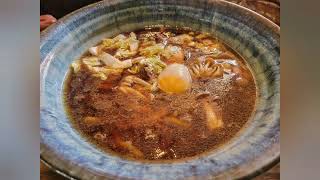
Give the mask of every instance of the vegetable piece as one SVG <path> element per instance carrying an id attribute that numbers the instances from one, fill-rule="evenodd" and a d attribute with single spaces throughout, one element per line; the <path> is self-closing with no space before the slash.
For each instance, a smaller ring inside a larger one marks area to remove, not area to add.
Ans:
<path id="1" fill-rule="evenodd" d="M 181 127 L 186 128 L 190 127 L 191 124 L 189 122 L 182 120 L 179 119 L 173 116 L 167 116 L 166 118 L 165 116 L 165 121 L 170 122 L 168 123 L 173 124 Z"/>
<path id="2" fill-rule="evenodd" d="M 142 57 L 137 57 L 132 59 L 132 63 L 133 65 L 132 67 L 128 69 L 128 73 L 129 72 L 133 74 L 136 74 L 140 72 L 142 69 L 143 67 L 144 69 L 144 64 L 141 64 L 141 61 L 146 58 L 144 57 L 140 56 Z"/>
<path id="3" fill-rule="evenodd" d="M 136 83 L 141 85 L 148 89 L 151 89 L 151 84 L 150 84 L 147 82 L 139 78 L 135 77 L 133 77 L 133 81 Z"/>
<path id="4" fill-rule="evenodd" d="M 126 149 L 131 153 L 132 153 L 133 156 L 139 158 L 143 158 L 144 154 L 135 146 L 133 145 L 131 141 L 121 141 L 120 140 L 119 145 Z"/>
<path id="5" fill-rule="evenodd" d="M 93 47 L 89 48 L 89 51 L 92 55 L 97 56 L 99 54 L 99 50 L 100 51 L 98 46 Z"/>
<path id="6" fill-rule="evenodd" d="M 113 138 L 114 138 L 116 144 L 121 147 L 129 151 L 134 157 L 139 158 L 143 158 L 144 156 L 144 155 L 138 148 L 133 145 L 131 141 L 123 141 L 118 134 L 113 134 Z"/>
<path id="7" fill-rule="evenodd" d="M 140 54 L 147 57 L 151 57 L 152 56 L 161 54 L 164 49 L 165 46 L 163 45 L 165 44 L 159 43 L 157 44 L 143 48 L 140 48 L 139 53 L 140 51 Z"/>
<path id="8" fill-rule="evenodd" d="M 217 66 L 216 64 L 216 71 L 214 71 L 211 75 L 212 77 L 217 78 L 223 77 L 224 70 L 222 66 L 218 64 Z"/>
<path id="9" fill-rule="evenodd" d="M 122 34 L 119 34 L 119 35 L 115 37 L 112 39 L 108 38 L 103 40 L 102 43 L 103 48 L 109 49 L 113 49 L 120 48 L 120 47 L 126 45 L 123 43 L 126 38 L 127 37 Z"/>
<path id="10" fill-rule="evenodd" d="M 196 46 L 196 42 L 193 41 L 187 44 L 187 45 L 191 47 L 195 47 Z"/>
<path id="11" fill-rule="evenodd" d="M 128 72 L 133 73 L 131 74 L 136 74 L 140 72 L 141 67 L 138 65 L 133 65 L 129 70 L 128 68 Z"/>
<path id="12" fill-rule="evenodd" d="M 118 49 L 115 54 L 114 57 L 122 59 L 122 58 L 126 58 L 136 55 L 137 53 L 136 51 L 132 51 L 124 49 Z"/>
<path id="13" fill-rule="evenodd" d="M 160 60 L 160 56 L 152 56 L 147 58 L 146 58 L 140 61 L 140 65 L 141 64 L 146 66 L 145 69 L 150 75 L 160 74 L 166 66 L 166 64 Z"/>
<path id="14" fill-rule="evenodd" d="M 249 81 L 246 79 L 242 77 L 237 77 L 236 80 L 236 82 L 239 86 L 244 87 L 248 85 Z"/>
<path id="15" fill-rule="evenodd" d="M 191 86 L 192 81 L 191 76 L 188 69 L 185 65 L 179 64 L 172 64 L 168 66 L 159 74 L 158 81 L 159 88 L 165 92 L 170 93 L 182 93 L 188 90 Z"/>
<path id="16" fill-rule="evenodd" d="M 221 53 L 222 55 L 221 46 L 220 48 L 219 44 L 210 44 L 209 41 L 203 41 L 207 44 L 196 42 L 191 44 L 192 43 L 187 44 L 190 46 L 191 45 L 199 49 L 204 53 L 208 55 L 211 55 L 215 57 L 220 55 Z M 210 45 L 208 45 L 209 42 Z"/>
<path id="17" fill-rule="evenodd" d="M 98 89 L 103 90 L 111 90 L 114 86 L 114 84 L 110 82 L 104 82 L 104 80 L 102 84 L 101 82 L 98 86 Z"/>
<path id="18" fill-rule="evenodd" d="M 209 46 L 214 46 L 214 42 L 212 40 L 208 39 L 203 39 L 202 42 L 204 45 Z"/>
<path id="19" fill-rule="evenodd" d="M 88 69 L 92 72 L 92 76 L 100 78 L 102 80 L 106 80 L 110 74 L 119 75 L 121 74 L 123 70 L 121 69 L 112 69 L 104 67 L 92 67 L 88 66 Z"/>
<path id="20" fill-rule="evenodd" d="M 80 71 L 81 67 L 81 61 L 79 60 L 75 60 L 77 61 L 74 61 L 71 65 L 74 73 L 78 73 Z"/>
<path id="21" fill-rule="evenodd" d="M 98 132 L 94 135 L 94 139 L 102 141 L 104 141 L 106 138 L 107 137 L 105 133 Z"/>
<path id="22" fill-rule="evenodd" d="M 166 59 L 169 64 L 174 63 L 183 63 L 184 61 L 184 54 L 182 49 L 178 46 L 176 46 L 168 45 L 164 50 L 162 54 Z"/>
<path id="23" fill-rule="evenodd" d="M 206 91 L 204 92 L 199 93 L 196 95 L 196 99 L 198 99 L 196 100 L 203 99 L 210 96 L 210 93 Z"/>
<path id="24" fill-rule="evenodd" d="M 192 116 L 190 114 L 186 113 L 187 114 L 183 114 L 179 116 L 179 118 L 180 120 L 188 123 L 189 125 L 192 121 Z"/>
<path id="25" fill-rule="evenodd" d="M 154 81 L 151 86 L 151 88 L 150 88 L 152 92 L 154 92 L 158 90 L 158 82 L 156 81 Z"/>
<path id="26" fill-rule="evenodd" d="M 86 57 L 82 58 L 83 65 L 84 63 L 85 65 L 93 67 L 94 66 L 98 66 L 102 65 L 102 64 L 98 57 Z"/>
<path id="27" fill-rule="evenodd" d="M 102 119 L 98 117 L 88 116 L 83 119 L 84 124 L 88 127 L 92 127 L 100 125 L 103 123 Z"/>
<path id="28" fill-rule="evenodd" d="M 135 76 L 131 75 L 124 77 L 120 85 L 121 86 L 131 86 L 135 84 L 141 85 L 144 88 L 148 90 L 150 90 L 152 86 L 152 85 L 145 81 Z"/>
<path id="29" fill-rule="evenodd" d="M 208 38 L 210 34 L 208 33 L 202 33 L 198 35 L 194 38 L 201 40 L 202 39 Z"/>
<path id="30" fill-rule="evenodd" d="M 238 75 L 239 76 L 241 76 L 247 79 L 250 79 L 251 77 L 249 73 L 248 74 L 248 70 L 246 71 L 243 67 L 235 66 L 233 67 L 232 68 L 232 72 Z"/>
<path id="31" fill-rule="evenodd" d="M 146 129 L 145 134 L 145 138 L 144 139 L 146 140 L 151 139 L 151 140 L 155 139 L 156 135 L 157 136 L 152 130 L 153 129 Z"/>
<path id="32" fill-rule="evenodd" d="M 135 33 L 133 32 L 130 33 L 130 38 L 129 47 L 130 51 L 134 52 L 138 50 L 139 46 L 139 41 L 138 41 Z"/>
<path id="33" fill-rule="evenodd" d="M 133 64 L 138 64 L 144 59 L 146 58 L 142 56 L 139 57 L 133 58 L 132 61 Z"/>
<path id="34" fill-rule="evenodd" d="M 191 42 L 192 42 L 193 38 L 193 37 L 187 34 L 183 34 L 173 37 L 169 38 L 169 41 L 175 44 L 187 44 Z"/>
<path id="35" fill-rule="evenodd" d="M 217 116 L 217 114 L 210 104 L 208 102 L 204 102 L 204 109 L 206 114 L 207 126 L 210 130 L 212 130 L 223 127 L 224 124 L 221 118 Z"/>
<path id="36" fill-rule="evenodd" d="M 147 48 L 145 47 L 156 45 L 157 44 L 155 40 L 142 39 L 141 46 L 140 44 L 140 49 Z"/>
<path id="37" fill-rule="evenodd" d="M 116 38 L 115 36 L 113 40 L 118 41 L 127 39 L 126 38 L 126 36 L 122 34 L 117 35 Z"/>
<path id="38" fill-rule="evenodd" d="M 132 60 L 130 59 L 123 61 L 121 61 L 113 56 L 107 53 L 102 53 L 99 57 L 100 60 L 107 66 L 111 68 L 117 68 L 122 69 L 127 68 L 132 66 Z"/>
<path id="39" fill-rule="evenodd" d="M 143 94 L 136 90 L 130 87 L 128 87 L 122 86 L 124 87 L 119 87 L 119 90 L 125 94 L 131 94 L 143 99 L 147 99 L 146 98 Z"/>
<path id="40" fill-rule="evenodd" d="M 123 70 L 119 68 L 123 68 L 128 66 L 131 64 L 131 60 L 127 62 L 117 60 L 117 59 L 110 55 L 108 56 L 109 55 L 103 56 L 108 53 L 104 53 L 97 57 L 88 57 L 82 58 L 82 61 L 85 66 L 86 64 L 86 68 L 92 73 L 92 76 L 97 77 L 98 77 L 102 80 L 106 80 L 108 77 L 108 75 L 113 74 L 117 75 L 121 74 Z M 104 64 L 100 61 L 104 59 L 104 63 L 106 63 L 112 67 L 104 67 L 106 66 L 100 67 Z M 77 65 L 75 64 L 74 66 L 76 67 Z"/>
<path id="41" fill-rule="evenodd" d="M 238 62 L 237 64 L 236 60 L 231 60 L 221 59 L 217 59 L 213 61 L 215 62 L 213 63 L 217 64 L 221 64 L 221 65 L 223 68 L 225 73 L 230 74 L 231 74 L 233 69 L 234 69 L 235 66 L 238 66 Z"/>
<path id="42" fill-rule="evenodd" d="M 138 85 L 144 89 L 150 91 L 152 87 L 152 85 L 145 81 L 139 78 L 132 75 L 130 75 L 123 78 L 121 84 L 120 82 L 119 90 L 125 94 L 129 94 L 134 95 L 138 97 L 146 100 L 147 98 L 140 92 L 139 91 L 132 88 L 135 84 Z M 150 95 L 150 100 L 152 97 L 150 93 Z"/>
<path id="43" fill-rule="evenodd" d="M 131 32 L 129 36 L 130 37 L 127 37 L 121 34 L 112 39 L 104 39 L 102 45 L 103 48 L 108 49 L 117 49 L 117 51 L 115 55 L 115 57 L 120 58 L 127 58 L 136 55 L 138 51 L 139 46 L 139 42 L 134 32 Z"/>
<path id="44" fill-rule="evenodd" d="M 242 87 L 244 87 L 248 85 L 250 77 L 249 73 L 242 68 L 237 66 L 233 66 L 235 67 L 232 67 L 232 72 L 237 76 L 236 81 L 236 83 Z"/>
<path id="45" fill-rule="evenodd" d="M 124 40 L 123 41 L 118 50 L 115 55 L 115 57 L 120 58 L 127 58 L 136 55 L 138 51 L 139 45 L 139 41 L 138 41 L 135 33 L 133 32 L 131 32 L 128 38 Z"/>
<path id="46" fill-rule="evenodd" d="M 228 51 L 221 53 L 216 56 L 216 59 L 232 59 L 230 60 L 236 59 L 235 55 Z"/>
<path id="47" fill-rule="evenodd" d="M 120 80 L 121 78 L 121 74 L 109 74 L 108 77 L 108 79 L 103 81 L 101 81 L 97 87 L 100 90 L 110 90 L 116 86 Z"/>

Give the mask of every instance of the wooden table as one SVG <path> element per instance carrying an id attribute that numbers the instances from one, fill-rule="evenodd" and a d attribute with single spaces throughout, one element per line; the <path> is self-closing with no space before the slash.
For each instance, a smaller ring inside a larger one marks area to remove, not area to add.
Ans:
<path id="1" fill-rule="evenodd" d="M 277 24 L 280 25 L 280 4 L 279 0 L 228 0 L 230 1 L 251 9 L 257 12 L 271 20 Z M 40 171 L 40 179 L 43 180 L 66 180 L 66 178 L 58 174 L 51 170 L 45 165 L 41 162 Z M 254 180 L 280 180 L 280 164 L 277 164 L 277 165 L 268 171 L 263 174 L 259 176 L 254 178 Z"/>
<path id="2" fill-rule="evenodd" d="M 42 163 L 41 162 L 40 171 L 40 179 L 43 180 L 66 180 L 68 179 L 56 173 L 50 169 L 45 165 Z M 277 165 L 265 173 L 253 179 L 256 180 L 280 180 L 280 166 L 279 164 Z"/>

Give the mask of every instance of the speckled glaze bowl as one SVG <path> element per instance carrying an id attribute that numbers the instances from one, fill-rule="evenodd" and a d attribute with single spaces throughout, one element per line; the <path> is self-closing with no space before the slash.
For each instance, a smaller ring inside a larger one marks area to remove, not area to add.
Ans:
<path id="1" fill-rule="evenodd" d="M 41 85 L 40 94 L 41 98 L 40 117 L 41 159 L 59 173 L 69 178 L 94 180 L 103 179 L 145 179 L 149 180 L 158 179 L 230 179 L 247 178 L 257 175 L 279 161 L 280 149 L 280 110 L 279 101 L 280 76 L 279 72 L 280 56 L 279 48 L 280 28 L 265 18 L 249 10 L 234 4 L 223 1 L 205 0 L 108 0 L 91 5 L 74 12 L 60 20 L 41 34 L 40 52 L 41 56 Z M 86 141 L 72 126 L 66 115 L 63 105 L 63 84 L 69 65 L 88 48 L 94 45 L 103 38 L 112 36 L 122 32 L 135 30 L 148 26 L 160 24 L 175 27 L 189 27 L 194 30 L 208 32 L 214 34 L 244 57 L 250 66 L 257 83 L 258 95 L 255 112 L 244 128 L 230 142 L 211 152 L 205 153 L 193 158 L 176 161 L 152 163 L 148 162 L 130 161 L 101 151 Z"/>

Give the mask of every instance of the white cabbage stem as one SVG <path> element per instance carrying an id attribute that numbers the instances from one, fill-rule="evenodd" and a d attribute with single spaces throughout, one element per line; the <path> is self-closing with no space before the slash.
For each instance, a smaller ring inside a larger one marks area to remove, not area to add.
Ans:
<path id="1" fill-rule="evenodd" d="M 102 53 L 99 57 L 100 60 L 107 66 L 111 68 L 117 68 L 121 69 L 128 68 L 132 66 L 132 60 L 130 59 L 122 61 L 121 61 L 113 56 L 107 53 Z"/>

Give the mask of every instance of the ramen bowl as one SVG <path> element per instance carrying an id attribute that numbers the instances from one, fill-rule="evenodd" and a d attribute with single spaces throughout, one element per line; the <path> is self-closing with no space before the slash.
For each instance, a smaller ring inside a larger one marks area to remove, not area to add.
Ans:
<path id="1" fill-rule="evenodd" d="M 280 28 L 269 20 L 245 8 L 225 1 L 201 0 L 181 0 L 177 1 L 161 0 L 148 1 L 112 0 L 93 4 L 78 10 L 62 18 L 58 22 L 41 33 L 40 54 L 41 54 L 40 107 L 41 160 L 57 172 L 71 179 L 173 179 L 227 179 L 250 178 L 266 170 L 279 161 L 280 151 L 280 106 L 279 101 L 280 73 L 280 51 L 279 46 Z M 257 90 L 257 97 L 255 110 L 243 129 L 233 139 L 216 149 L 191 158 L 169 161 L 154 162 L 146 161 L 130 160 L 104 152 L 86 140 L 72 125 L 65 110 L 63 100 L 63 86 L 70 64 L 88 49 L 98 43 L 101 39 L 121 33 L 158 25 L 170 27 L 187 27 L 193 30 L 211 33 L 241 55 L 249 65 L 256 82 Z"/>

